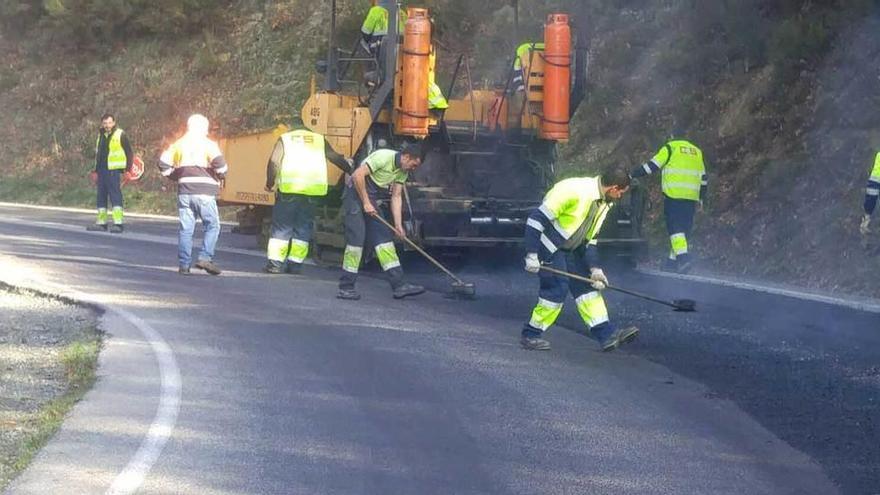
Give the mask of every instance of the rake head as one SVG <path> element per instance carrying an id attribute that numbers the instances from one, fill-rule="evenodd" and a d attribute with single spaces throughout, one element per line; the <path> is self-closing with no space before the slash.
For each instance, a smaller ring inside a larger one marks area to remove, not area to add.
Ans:
<path id="1" fill-rule="evenodd" d="M 694 300 L 686 299 L 677 299 L 672 301 L 672 303 L 675 307 L 675 311 L 684 312 L 696 312 L 696 303 Z"/>

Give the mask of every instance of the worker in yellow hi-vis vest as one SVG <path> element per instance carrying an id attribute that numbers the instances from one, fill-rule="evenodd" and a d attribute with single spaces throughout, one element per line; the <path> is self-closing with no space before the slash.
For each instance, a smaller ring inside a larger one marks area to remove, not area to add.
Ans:
<path id="1" fill-rule="evenodd" d="M 708 184 L 702 150 L 687 140 L 677 138 L 680 133 L 676 133 L 648 162 L 631 172 L 631 177 L 636 178 L 662 171 L 661 185 L 664 196 L 664 213 L 670 241 L 670 250 L 666 268 L 673 271 L 686 272 L 691 269 L 693 260 L 690 250 L 689 238 L 697 205 L 702 205 L 707 193 Z"/>
<path id="2" fill-rule="evenodd" d="M 113 219 L 109 228 L 110 233 L 123 233 L 123 197 L 121 189 L 121 175 L 132 168 L 134 156 L 131 144 L 126 133 L 121 129 L 117 127 L 116 120 L 112 114 L 107 113 L 102 116 L 101 128 L 95 146 L 95 166 L 94 173 L 97 190 L 97 217 L 95 223 L 86 228 L 90 231 L 108 231 L 108 200 L 112 209 L 109 216 Z"/>
<path id="3" fill-rule="evenodd" d="M 271 230 L 267 248 L 268 263 L 263 271 L 272 274 L 288 273 L 299 274 L 308 253 L 313 229 L 315 198 L 327 196 L 328 190 L 327 160 L 349 175 L 353 170 L 351 161 L 335 151 L 322 135 L 306 130 L 293 130 L 280 136 L 274 148 L 267 167 L 266 191 L 277 192 L 273 208 Z"/>

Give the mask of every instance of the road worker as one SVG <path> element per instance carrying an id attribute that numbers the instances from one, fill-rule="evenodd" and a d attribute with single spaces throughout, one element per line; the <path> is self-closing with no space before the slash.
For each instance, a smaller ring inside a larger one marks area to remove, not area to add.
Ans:
<path id="1" fill-rule="evenodd" d="M 102 116 L 101 129 L 97 138 L 95 149 L 95 168 L 94 173 L 97 191 L 97 218 L 95 224 L 88 226 L 87 231 L 108 231 L 108 196 L 111 209 L 112 224 L 109 228 L 110 233 L 122 233 L 124 229 L 123 197 L 121 187 L 121 179 L 123 172 L 130 171 L 133 163 L 134 155 L 128 136 L 123 130 L 117 127 L 115 117 L 111 114 L 107 113 Z"/>
<path id="2" fill-rule="evenodd" d="M 688 140 L 678 138 L 682 133 L 676 133 L 649 161 L 631 172 L 631 177 L 636 178 L 662 171 L 661 185 L 664 196 L 664 214 L 670 242 L 670 252 L 665 268 L 669 270 L 685 273 L 692 268 L 692 257 L 690 251 L 689 239 L 697 206 L 701 206 L 706 197 L 708 184 L 702 151 Z"/>
<path id="3" fill-rule="evenodd" d="M 429 59 L 428 95 L 428 106 L 430 111 L 440 114 L 448 108 L 448 102 L 439 86 L 436 82 L 435 67 L 436 53 L 432 50 Z"/>
<path id="4" fill-rule="evenodd" d="M 573 296 L 579 314 L 604 351 L 610 351 L 637 337 L 638 329 L 634 327 L 618 328 L 611 322 L 601 292 L 608 284 L 608 278 L 599 266 L 597 243 L 596 238 L 614 201 L 620 199 L 630 187 L 630 178 L 624 171 L 612 169 L 597 177 L 583 177 L 566 179 L 559 182 L 546 194 L 541 205 L 529 215 L 525 233 L 525 271 L 538 274 L 540 279 L 539 297 L 530 319 L 522 330 L 521 345 L 528 350 L 550 350 L 550 343 L 542 338 L 543 333 L 555 322 L 561 312 L 568 292 Z M 542 265 L 591 279 L 591 284 L 541 270 Z"/>
<path id="5" fill-rule="evenodd" d="M 162 175 L 176 181 L 178 185 L 179 238 L 178 253 L 179 274 L 190 275 L 192 259 L 192 239 L 197 219 L 201 219 L 205 231 L 202 248 L 195 266 L 213 275 L 218 275 L 222 272 L 214 262 L 215 250 L 220 231 L 220 221 L 216 198 L 220 189 L 220 181 L 227 173 L 228 167 L 217 143 L 208 137 L 209 121 L 204 115 L 194 114 L 188 118 L 186 133 L 161 154 L 159 168 Z"/>
<path id="6" fill-rule="evenodd" d="M 276 143 L 267 166 L 266 191 L 276 192 L 272 215 L 272 225 L 267 250 L 268 263 L 263 271 L 272 274 L 288 273 L 297 274 L 301 272 L 302 264 L 307 257 L 313 229 L 315 199 L 328 195 L 328 185 L 327 160 L 346 173 L 353 172 L 351 162 L 333 150 L 330 144 L 321 134 L 301 129 L 282 134 Z"/>
<path id="7" fill-rule="evenodd" d="M 526 68 L 531 66 L 534 58 L 539 57 L 545 48 L 545 44 L 540 42 L 526 42 L 521 44 L 517 47 L 513 67 L 513 71 L 512 88 L 517 92 L 524 92 L 526 84 L 528 80 L 528 75 L 526 72 Z"/>
<path id="8" fill-rule="evenodd" d="M 862 235 L 867 235 L 870 231 L 869 227 L 871 220 L 871 216 L 876 208 L 877 202 L 880 195 L 880 151 L 875 156 L 874 165 L 867 183 L 864 204 L 864 213 L 860 225 L 860 231 Z"/>
<path id="9" fill-rule="evenodd" d="M 392 0 L 371 0 L 371 6 L 361 26 L 361 46 L 369 53 L 373 55 L 377 55 L 382 42 L 387 35 L 389 27 L 389 13 L 388 9 L 389 5 Z M 403 36 L 403 29 L 406 22 L 406 10 L 402 6 L 399 10 L 398 34 Z"/>
<path id="10" fill-rule="evenodd" d="M 352 300 L 360 299 L 360 294 L 354 290 L 365 244 L 368 239 L 381 266 L 387 275 L 391 285 L 393 297 L 398 299 L 423 293 L 424 287 L 404 282 L 401 265 L 393 240 L 394 236 L 401 238 L 405 236 L 402 210 L 404 185 L 410 172 L 414 171 L 422 162 L 422 152 L 420 146 L 415 144 L 405 144 L 399 152 L 389 149 L 380 149 L 368 155 L 355 170 L 343 195 L 344 224 L 346 244 L 343 259 L 343 274 L 340 280 L 337 298 Z M 390 203 L 390 211 L 394 228 L 393 233 L 375 217 L 387 218 L 384 212 L 386 203 Z"/>

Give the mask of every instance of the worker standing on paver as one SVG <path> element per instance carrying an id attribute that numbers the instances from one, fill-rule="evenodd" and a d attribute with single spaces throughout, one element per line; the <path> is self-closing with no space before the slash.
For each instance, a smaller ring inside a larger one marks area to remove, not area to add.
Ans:
<path id="1" fill-rule="evenodd" d="M 702 151 L 692 143 L 684 139 L 678 139 L 678 132 L 649 161 L 631 172 L 631 177 L 636 178 L 652 174 L 662 170 L 661 184 L 664 197 L 664 214 L 670 242 L 670 251 L 665 269 L 686 273 L 692 268 L 692 257 L 690 253 L 689 237 L 692 229 L 696 209 L 706 198 L 708 183 Z"/>
<path id="2" fill-rule="evenodd" d="M 596 238 L 614 201 L 620 199 L 630 187 L 630 177 L 622 170 L 611 170 L 598 177 L 571 178 L 560 181 L 547 193 L 541 205 L 528 217 L 525 235 L 525 270 L 540 276 L 539 298 L 530 318 L 522 330 L 521 345 L 528 350 L 550 350 L 550 343 L 542 338 L 543 333 L 555 322 L 561 312 L 568 292 L 574 297 L 579 314 L 599 342 L 603 351 L 610 351 L 635 338 L 639 332 L 636 327 L 617 328 L 610 321 L 607 308 L 600 291 L 607 286 L 608 280 L 599 264 Z M 591 279 L 592 285 L 540 269 L 542 265 Z"/>
<path id="3" fill-rule="evenodd" d="M 272 212 L 272 225 L 267 250 L 268 263 L 263 271 L 272 274 L 288 273 L 297 274 L 301 272 L 302 264 L 307 257 L 313 229 L 315 199 L 326 196 L 328 191 L 328 181 L 327 160 L 346 173 L 352 173 L 352 162 L 334 151 L 328 141 L 320 134 L 305 130 L 294 130 L 281 135 L 275 145 L 267 167 L 266 191 L 276 191 L 275 202 Z"/>
<path id="4" fill-rule="evenodd" d="M 423 293 L 424 287 L 404 282 L 401 265 L 393 240 L 392 232 L 375 217 L 383 214 L 383 207 L 390 201 L 390 209 L 396 237 L 405 237 L 402 209 L 404 185 L 410 173 L 421 164 L 422 154 L 420 146 L 406 143 L 399 152 L 388 149 L 382 149 L 372 152 L 354 171 L 343 195 L 343 208 L 346 245 L 343 258 L 343 274 L 340 280 L 337 298 L 352 300 L 360 299 L 360 294 L 354 289 L 362 258 L 364 245 L 368 239 L 382 268 L 388 276 L 394 298 L 398 299 Z"/>
<path id="5" fill-rule="evenodd" d="M 516 50 L 513 68 L 513 72 L 512 87 L 515 92 L 524 92 L 528 79 L 527 68 L 531 67 L 532 63 L 536 57 L 540 57 L 545 48 L 545 44 L 541 42 L 537 43 L 533 42 L 526 42 L 519 45 Z"/>
<path id="6" fill-rule="evenodd" d="M 220 230 L 220 220 L 216 197 L 219 193 L 220 181 L 227 173 L 228 167 L 217 143 L 208 138 L 209 122 L 205 115 L 195 114 L 188 118 L 186 133 L 161 154 L 159 168 L 162 175 L 176 181 L 178 185 L 179 239 L 178 252 L 179 274 L 189 275 L 192 262 L 192 239 L 197 219 L 201 219 L 205 232 L 202 246 L 196 266 L 212 275 L 218 275 L 222 272 L 213 261 Z"/>
<path id="7" fill-rule="evenodd" d="M 880 196 L 880 151 L 875 156 L 874 165 L 867 183 L 864 202 L 864 213 L 860 225 L 860 231 L 862 235 L 867 235 L 870 231 L 869 227 L 871 220 L 871 216 L 876 208 L 878 200 Z"/>
<path id="8" fill-rule="evenodd" d="M 109 229 L 110 233 L 122 233 L 124 229 L 123 197 L 121 187 L 121 177 L 123 172 L 131 170 L 134 157 L 131 144 L 126 133 L 121 129 L 117 127 L 116 120 L 112 114 L 107 113 L 102 116 L 101 129 L 97 138 L 95 149 L 95 177 L 97 192 L 97 218 L 95 224 L 88 226 L 87 231 L 108 231 L 108 198 L 112 209 L 110 214 L 113 222 Z"/>
<path id="9" fill-rule="evenodd" d="M 388 0 L 371 0 L 371 6 L 361 26 L 361 46 L 369 53 L 374 55 L 377 54 L 382 42 L 388 31 L 389 21 L 389 13 L 387 8 Z"/>

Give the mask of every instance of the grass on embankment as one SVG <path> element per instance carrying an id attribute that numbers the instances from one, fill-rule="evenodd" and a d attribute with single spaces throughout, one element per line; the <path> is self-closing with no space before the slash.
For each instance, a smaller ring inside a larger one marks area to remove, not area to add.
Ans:
<path id="1" fill-rule="evenodd" d="M 7 466 L 3 471 L 7 476 L 0 476 L 0 491 L 12 480 L 27 467 L 42 447 L 47 444 L 51 437 L 60 427 L 66 415 L 95 383 L 98 357 L 101 347 L 101 342 L 98 331 L 94 331 L 94 335 L 85 339 L 70 343 L 61 351 L 58 357 L 65 371 L 67 386 L 65 394 L 50 401 L 37 411 L 31 414 L 24 427 L 29 430 L 22 438 L 14 456 L 5 460 L 1 459 Z"/>

